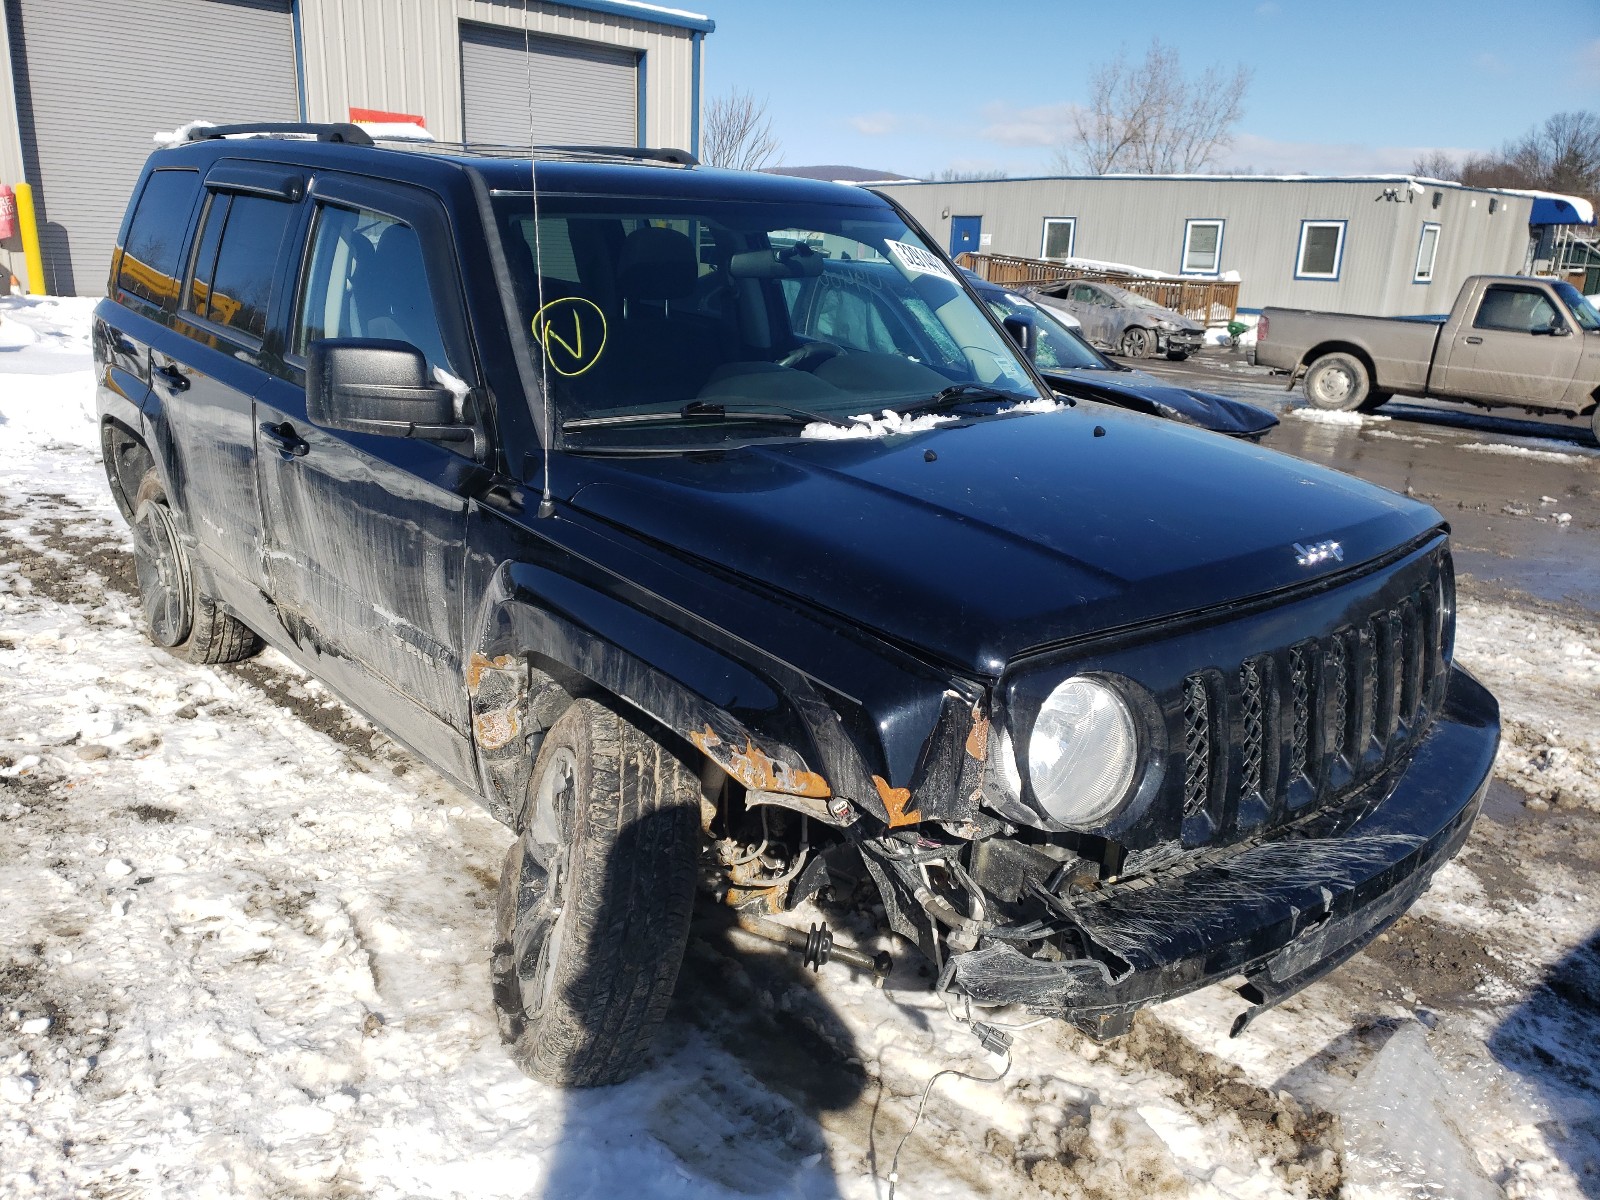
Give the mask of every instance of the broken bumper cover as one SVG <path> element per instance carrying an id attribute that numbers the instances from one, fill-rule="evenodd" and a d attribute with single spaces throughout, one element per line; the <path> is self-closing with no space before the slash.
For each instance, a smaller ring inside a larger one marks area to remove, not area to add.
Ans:
<path id="1" fill-rule="evenodd" d="M 1498 703 L 1473 677 L 1454 669 L 1443 709 L 1402 770 L 1384 776 L 1335 810 L 1324 811 L 1275 837 L 1229 851 L 1203 852 L 1167 870 L 1075 899 L 1072 916 L 1103 957 L 1056 962 L 1029 959 L 1007 943 L 995 943 L 950 959 L 951 985 L 980 1004 L 1018 1003 L 1066 1018 L 1095 1036 L 1117 1036 L 1135 1010 L 1238 974 L 1246 976 L 1240 993 L 1255 1006 L 1241 1015 L 1232 1032 L 1345 961 L 1405 912 L 1465 841 L 1487 790 L 1499 738 Z"/>

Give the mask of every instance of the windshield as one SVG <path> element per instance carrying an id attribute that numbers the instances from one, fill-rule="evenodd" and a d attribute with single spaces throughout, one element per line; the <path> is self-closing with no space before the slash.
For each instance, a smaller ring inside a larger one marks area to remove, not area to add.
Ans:
<path id="1" fill-rule="evenodd" d="M 536 225 L 530 196 L 501 194 L 494 199 L 524 329 L 550 380 L 557 424 L 581 428 L 583 439 L 645 437 L 636 423 L 596 421 L 628 414 L 680 415 L 700 440 L 772 435 L 743 422 L 708 418 L 762 407 L 837 419 L 925 402 L 953 385 L 973 384 L 1032 400 L 1039 392 L 1013 346 L 960 287 L 945 264 L 887 206 L 760 203 L 686 199 L 541 196 Z"/>
<path id="2" fill-rule="evenodd" d="M 1579 326 L 1589 332 L 1600 331 L 1600 314 L 1584 295 L 1570 284 L 1563 281 L 1554 284 L 1555 289 L 1568 306 Z"/>
<path id="3" fill-rule="evenodd" d="M 1115 369 L 1102 356 L 1062 323 L 1048 310 L 1012 293 L 984 293 L 988 308 L 1001 320 L 1014 316 L 1032 317 L 1035 330 L 1035 366 L 1041 371 L 1076 369 Z"/>

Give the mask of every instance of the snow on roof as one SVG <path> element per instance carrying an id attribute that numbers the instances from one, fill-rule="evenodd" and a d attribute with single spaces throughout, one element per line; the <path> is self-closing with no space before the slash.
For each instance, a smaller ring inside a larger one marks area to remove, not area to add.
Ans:
<path id="1" fill-rule="evenodd" d="M 678 24 L 708 32 L 715 31 L 715 22 L 705 15 L 686 10 L 648 3 L 643 0 L 566 0 L 570 7 L 627 15 L 637 12 L 643 19 L 649 19 L 653 16 L 670 24 Z"/>
<path id="2" fill-rule="evenodd" d="M 1535 200 L 1537 209 L 1539 201 L 1549 202 L 1545 215 L 1555 219 L 1539 220 L 1541 214 L 1536 211 L 1533 224 L 1571 224 L 1592 225 L 1596 223 L 1595 208 L 1591 201 L 1582 197 L 1546 191 L 1502 188 L 1496 190 L 1515 195 L 1528 197 Z M 1572 220 L 1559 219 L 1570 215 Z"/>
<path id="3" fill-rule="evenodd" d="M 782 166 L 762 168 L 764 173 L 835 182 L 861 183 L 914 182 L 913 178 L 891 172 L 861 168 L 842 164 L 825 164 L 806 166 Z"/>

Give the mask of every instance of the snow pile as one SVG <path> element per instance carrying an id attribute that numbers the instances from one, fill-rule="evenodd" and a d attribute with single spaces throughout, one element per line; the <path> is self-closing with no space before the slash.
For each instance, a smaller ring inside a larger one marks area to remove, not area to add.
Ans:
<path id="1" fill-rule="evenodd" d="M 430 132 L 419 123 L 390 121 L 359 121 L 355 123 L 375 140 L 391 141 L 430 142 L 435 140 Z"/>
<path id="2" fill-rule="evenodd" d="M 1283 415 L 1294 419 L 1317 424 L 1341 426 L 1359 426 L 1390 421 L 1390 417 L 1353 411 L 1333 411 L 1304 407 L 1286 409 Z"/>
<path id="3" fill-rule="evenodd" d="M 1484 443 L 1468 443 L 1460 448 L 1467 451 L 1510 457 L 1524 458 L 1538 461 L 1573 464 L 1579 459 L 1600 457 L 1600 451 L 1580 446 L 1574 446 L 1559 451 L 1547 448 L 1553 443 L 1547 441 L 1541 441 L 1528 444 Z M 1526 439 L 1506 439 L 1510 441 L 1522 442 Z"/>
<path id="4" fill-rule="evenodd" d="M 869 414 L 854 415 L 846 418 L 855 424 L 844 426 L 822 422 L 814 422 L 805 426 L 799 435 L 803 438 L 821 440 L 846 440 L 873 439 L 896 435 L 924 432 L 942 424 L 957 420 L 953 416 L 938 414 L 925 414 L 910 416 L 886 408 L 879 417 Z"/>
<path id="5" fill-rule="evenodd" d="M 197 119 L 170 131 L 157 131 L 152 134 L 152 140 L 158 148 L 166 149 L 186 144 L 192 136 L 202 130 L 216 128 L 216 123 L 209 120 Z"/>
<path id="6" fill-rule="evenodd" d="M 997 410 L 997 415 L 1004 415 L 1016 413 L 1047 413 L 1060 411 L 1070 406 L 1061 401 L 1042 397 L 1016 403 Z"/>
<path id="7" fill-rule="evenodd" d="M 1458 1105 L 1418 1023 L 1407 1023 L 1398 1030 L 1352 1084 L 1341 1107 L 1344 1148 L 1344 1200 L 1393 1200 L 1397 1198 L 1441 1196 L 1457 1200 L 1503 1200 L 1503 1193 L 1486 1178 L 1470 1147 L 1478 1131 L 1474 1127 L 1458 1128 L 1453 1110 Z"/>
<path id="8" fill-rule="evenodd" d="M 1458 661 L 1476 674 L 1502 703 L 1503 737 L 1496 764 L 1497 775 L 1533 796 L 1536 803 L 1568 808 L 1585 806 L 1600 812 L 1600 630 L 1551 614 L 1499 604 L 1463 601 L 1458 611 L 1456 653 Z"/>

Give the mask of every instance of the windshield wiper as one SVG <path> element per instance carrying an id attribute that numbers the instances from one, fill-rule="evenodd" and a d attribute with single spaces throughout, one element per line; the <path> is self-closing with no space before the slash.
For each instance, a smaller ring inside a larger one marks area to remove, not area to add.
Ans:
<path id="1" fill-rule="evenodd" d="M 726 404 L 718 402 L 692 401 L 675 410 L 656 410 L 569 419 L 561 425 L 564 432 L 609 427 L 711 420 L 734 420 L 806 425 L 816 423 L 847 427 L 848 423 L 837 418 L 803 408 L 773 403 Z"/>
<path id="2" fill-rule="evenodd" d="M 946 387 L 925 400 L 901 406 L 900 412 L 936 412 L 953 408 L 965 403 L 982 400 L 996 400 L 1010 402 L 1022 402 L 1034 398 L 976 382 L 963 382 Z"/>

